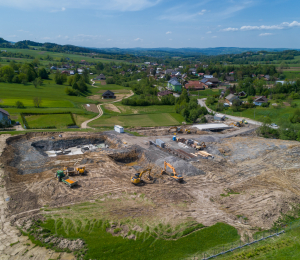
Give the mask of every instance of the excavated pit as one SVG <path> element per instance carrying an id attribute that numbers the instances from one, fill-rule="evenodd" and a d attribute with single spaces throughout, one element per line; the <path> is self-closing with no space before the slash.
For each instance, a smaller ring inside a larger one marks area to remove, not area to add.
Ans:
<path id="1" fill-rule="evenodd" d="M 29 138 L 26 135 L 21 138 L 11 138 L 6 142 L 10 144 L 6 149 L 5 153 L 6 160 L 5 162 L 12 172 L 20 175 L 33 174 L 38 173 L 57 168 L 57 164 L 52 157 L 56 157 L 56 161 L 63 157 L 68 156 L 77 157 L 90 152 L 96 152 L 102 149 L 105 149 L 109 147 L 118 147 L 118 141 L 106 135 L 102 135 L 69 137 L 65 138 L 52 136 L 44 138 Z"/>

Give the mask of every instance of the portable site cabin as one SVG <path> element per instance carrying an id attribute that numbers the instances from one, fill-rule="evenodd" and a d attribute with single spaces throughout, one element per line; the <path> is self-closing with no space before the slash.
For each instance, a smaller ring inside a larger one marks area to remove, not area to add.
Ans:
<path id="1" fill-rule="evenodd" d="M 223 121 L 225 120 L 225 115 L 219 114 L 215 114 L 214 116 L 214 120 Z"/>
<path id="2" fill-rule="evenodd" d="M 122 126 L 116 125 L 115 124 L 114 129 L 115 131 L 119 133 L 124 133 L 124 128 Z"/>
<path id="3" fill-rule="evenodd" d="M 156 140 L 156 144 L 163 148 L 165 147 L 165 142 L 161 141 L 163 140 L 157 139 Z"/>

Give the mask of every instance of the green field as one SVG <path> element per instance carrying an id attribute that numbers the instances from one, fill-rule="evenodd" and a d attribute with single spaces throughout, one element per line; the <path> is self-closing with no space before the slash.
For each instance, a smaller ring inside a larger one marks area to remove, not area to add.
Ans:
<path id="1" fill-rule="evenodd" d="M 181 124 L 182 121 L 184 121 L 184 118 L 179 118 L 180 115 L 176 116 L 178 115 L 174 113 L 162 113 L 160 114 L 153 114 L 131 115 L 109 116 L 103 116 L 98 119 L 95 120 L 90 123 L 89 126 L 94 127 L 108 126 L 121 125 L 125 127 L 134 127 L 139 126 L 143 127 L 166 126 L 176 125 Z M 179 119 L 183 119 L 181 120 L 179 122 Z"/>
<path id="2" fill-rule="evenodd" d="M 254 119 L 257 121 L 263 121 L 263 117 L 267 116 L 271 118 L 272 123 L 277 123 L 281 120 L 283 119 L 287 120 L 290 116 L 294 114 L 295 110 L 296 109 L 289 106 L 284 106 L 283 104 L 280 108 L 278 107 L 276 108 L 272 106 L 272 103 L 276 103 L 276 101 L 271 101 L 271 102 L 270 106 L 266 108 L 258 106 L 256 108 L 246 109 L 245 110 L 241 109 L 241 111 L 237 112 L 233 112 L 231 108 L 222 111 L 222 113 L 230 115 Z M 300 108 L 300 100 L 296 100 L 292 103 L 296 103 L 298 108 L 299 106 Z M 210 106 L 214 111 L 216 108 L 216 103 L 214 106 Z"/>
<path id="3" fill-rule="evenodd" d="M 25 118 L 30 128 L 43 128 L 56 127 L 54 128 L 60 129 L 67 128 L 68 125 L 73 125 L 73 121 L 70 115 L 71 114 L 50 114 L 48 115 L 34 115 L 26 116 Z"/>

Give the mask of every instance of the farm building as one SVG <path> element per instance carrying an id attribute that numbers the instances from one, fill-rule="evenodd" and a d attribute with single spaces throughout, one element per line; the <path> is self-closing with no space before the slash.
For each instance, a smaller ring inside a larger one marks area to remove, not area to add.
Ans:
<path id="1" fill-rule="evenodd" d="M 186 85 L 185 83 L 185 87 L 186 89 L 197 90 L 205 90 L 205 87 L 198 81 L 189 81 Z"/>
<path id="2" fill-rule="evenodd" d="M 11 123 L 10 117 L 9 113 L 5 110 L 1 108 L 0 109 L 0 124 L 6 125 L 10 125 Z"/>
<path id="3" fill-rule="evenodd" d="M 113 92 L 109 90 L 108 90 L 102 94 L 102 98 L 105 99 L 115 99 L 116 97 L 114 93 L 115 92 Z"/>

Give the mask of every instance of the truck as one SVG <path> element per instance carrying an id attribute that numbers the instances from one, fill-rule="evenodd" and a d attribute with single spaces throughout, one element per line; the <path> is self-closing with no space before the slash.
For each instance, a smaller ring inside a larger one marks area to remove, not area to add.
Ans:
<path id="1" fill-rule="evenodd" d="M 69 188 L 71 188 L 77 185 L 78 183 L 78 182 L 71 179 L 67 176 L 65 175 L 63 170 L 60 170 L 56 172 L 56 177 L 58 181 L 58 182 L 62 182 L 66 184 Z"/>

